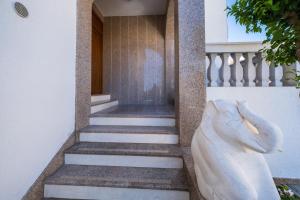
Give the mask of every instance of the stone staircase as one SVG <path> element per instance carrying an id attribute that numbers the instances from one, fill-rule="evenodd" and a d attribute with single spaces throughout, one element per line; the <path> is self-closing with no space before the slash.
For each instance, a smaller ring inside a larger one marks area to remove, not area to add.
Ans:
<path id="1" fill-rule="evenodd" d="M 117 101 L 111 101 L 109 95 L 102 96 L 92 97 L 92 112 L 90 118 L 90 125 L 80 131 L 79 142 L 65 152 L 65 164 L 52 175 L 46 179 L 44 189 L 44 195 L 45 199 L 84 199 L 119 200 L 190 200 L 186 177 L 183 168 L 182 152 L 178 144 L 178 137 L 175 126 L 174 112 L 171 107 L 165 106 L 118 106 Z"/>
<path id="2" fill-rule="evenodd" d="M 118 101 L 116 100 L 111 100 L 109 95 L 101 95 L 97 96 L 92 96 L 91 101 L 91 114 L 101 111 L 118 105 Z"/>

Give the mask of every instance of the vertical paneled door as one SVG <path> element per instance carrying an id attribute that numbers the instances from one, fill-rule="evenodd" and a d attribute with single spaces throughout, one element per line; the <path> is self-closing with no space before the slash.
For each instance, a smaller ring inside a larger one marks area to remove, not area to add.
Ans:
<path id="1" fill-rule="evenodd" d="M 148 15 L 146 16 L 124 16 L 104 17 L 104 62 L 103 69 L 105 74 L 103 87 L 105 93 L 111 94 L 113 99 L 117 99 L 121 105 L 139 104 L 144 105 L 163 105 L 166 103 L 165 92 L 165 36 L 165 15 Z"/>
<path id="2" fill-rule="evenodd" d="M 102 82 L 103 66 L 103 24 L 102 22 L 97 15 L 93 12 L 92 17 L 92 91 L 92 95 L 98 94 L 102 94 L 102 90 L 103 86 Z"/>

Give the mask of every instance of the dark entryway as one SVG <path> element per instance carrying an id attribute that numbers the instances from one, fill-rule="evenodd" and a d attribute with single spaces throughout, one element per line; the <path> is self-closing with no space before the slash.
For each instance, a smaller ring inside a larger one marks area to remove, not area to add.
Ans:
<path id="1" fill-rule="evenodd" d="M 102 94 L 103 92 L 103 85 L 102 81 L 103 69 L 103 24 L 102 22 L 94 11 L 93 10 L 92 17 L 92 92 L 91 90 L 92 95 L 98 94 Z"/>

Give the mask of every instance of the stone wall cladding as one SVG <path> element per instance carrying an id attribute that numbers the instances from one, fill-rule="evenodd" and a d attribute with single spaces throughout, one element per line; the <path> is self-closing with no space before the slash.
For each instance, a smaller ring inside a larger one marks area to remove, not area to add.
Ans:
<path id="1" fill-rule="evenodd" d="M 91 96 L 91 38 L 92 16 L 92 6 L 93 0 L 77 0 L 77 31 L 76 54 L 76 131 L 88 125 L 90 112 Z"/>
<path id="2" fill-rule="evenodd" d="M 176 72 L 175 76 L 176 84 L 176 96 L 177 124 L 180 134 L 180 144 L 183 146 L 189 147 L 194 133 L 196 129 L 199 125 L 201 120 L 206 101 L 206 88 L 205 79 L 206 75 L 205 62 L 205 33 L 204 10 L 204 0 L 177 0 L 175 3 L 175 32 L 176 36 L 175 41 L 175 53 L 176 57 L 175 64 Z"/>

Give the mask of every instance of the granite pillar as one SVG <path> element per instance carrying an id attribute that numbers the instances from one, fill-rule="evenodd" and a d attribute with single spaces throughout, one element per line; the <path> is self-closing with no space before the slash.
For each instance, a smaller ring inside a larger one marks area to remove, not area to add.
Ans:
<path id="1" fill-rule="evenodd" d="M 204 0 L 176 0 L 175 3 L 175 61 L 175 74 L 176 96 L 175 100 L 177 117 L 177 126 L 180 133 L 180 143 L 182 147 L 190 147 L 192 137 L 201 120 L 206 101 L 205 70 L 205 32 L 204 9 Z"/>
<path id="2" fill-rule="evenodd" d="M 77 30 L 76 53 L 76 117 L 75 115 L 76 123 L 76 131 L 88 125 L 89 121 L 90 110 L 91 96 L 91 39 L 92 17 L 92 6 L 93 0 L 77 0 Z"/>

